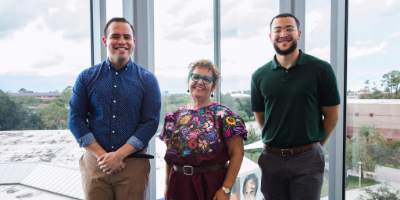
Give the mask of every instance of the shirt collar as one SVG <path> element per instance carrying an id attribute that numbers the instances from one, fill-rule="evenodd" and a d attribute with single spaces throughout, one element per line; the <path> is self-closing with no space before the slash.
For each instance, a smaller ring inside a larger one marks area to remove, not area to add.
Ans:
<path id="1" fill-rule="evenodd" d="M 110 62 L 108 57 L 106 60 L 106 66 L 110 69 L 114 69 L 115 71 L 124 70 L 131 69 L 133 67 L 133 63 L 131 59 L 131 57 L 129 60 L 127 64 L 120 69 L 118 70 L 116 70 L 116 69 Z"/>
<path id="2" fill-rule="evenodd" d="M 304 55 L 304 54 L 300 48 L 299 50 L 299 57 L 297 61 L 295 62 L 294 66 L 299 65 L 304 65 L 306 63 L 306 59 Z M 278 66 L 281 66 L 277 63 L 276 59 L 276 55 L 275 53 L 273 60 L 272 59 L 271 69 L 277 69 Z"/>

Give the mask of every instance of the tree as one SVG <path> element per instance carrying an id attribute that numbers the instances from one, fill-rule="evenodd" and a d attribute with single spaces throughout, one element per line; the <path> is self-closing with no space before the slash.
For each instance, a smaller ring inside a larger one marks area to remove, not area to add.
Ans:
<path id="1" fill-rule="evenodd" d="M 369 80 L 366 80 L 364 84 L 366 85 L 365 88 L 367 91 L 370 87 L 370 85 Z"/>
<path id="2" fill-rule="evenodd" d="M 0 130 L 14 130 L 23 122 L 25 117 L 27 114 L 26 110 L 19 104 L 15 103 L 8 95 L 1 90 L 0 91 Z"/>
<path id="3" fill-rule="evenodd" d="M 248 129 L 247 137 L 247 141 L 244 141 L 244 145 L 250 144 L 261 140 L 261 135 L 256 133 L 256 129 L 251 126 Z M 249 150 L 244 150 L 251 155 L 251 159 L 252 159 L 252 155 L 259 152 L 259 150 L 257 149 L 247 149 Z"/>
<path id="4" fill-rule="evenodd" d="M 376 191 L 374 191 L 370 188 L 365 188 L 363 189 L 367 194 L 370 198 L 366 197 L 367 196 L 361 195 L 359 196 L 359 200 L 400 200 L 400 190 L 396 190 L 395 188 L 390 189 L 387 182 L 385 182 L 383 186 L 379 187 Z"/>
<path id="5" fill-rule="evenodd" d="M 26 93 L 28 91 L 24 88 L 22 88 L 17 92 L 22 93 Z"/>
<path id="6" fill-rule="evenodd" d="M 44 113 L 43 114 L 45 119 L 44 123 L 46 129 L 60 129 L 67 128 L 68 110 L 69 109 L 65 108 L 65 104 L 59 100 L 57 99 L 56 99 L 51 102 L 49 106 L 44 109 Z"/>
<path id="7" fill-rule="evenodd" d="M 350 151 L 352 159 L 352 163 L 351 168 L 355 168 L 358 166 L 358 162 L 360 161 L 362 162 L 361 175 L 362 180 L 363 178 L 363 170 L 371 171 L 371 172 L 375 171 L 376 163 L 376 156 L 374 148 L 376 143 L 384 141 L 383 137 L 378 133 L 378 129 L 374 125 L 366 124 L 360 127 L 358 131 L 355 135 L 356 141 L 352 145 L 352 151 Z M 350 156 L 345 156 L 348 157 Z"/>
<path id="8" fill-rule="evenodd" d="M 72 86 L 67 86 L 62 92 L 60 96 L 61 103 L 62 101 L 65 104 L 69 104 L 70 98 L 71 100 L 72 92 Z M 56 91 L 58 92 L 57 89 Z"/>
<path id="9" fill-rule="evenodd" d="M 382 80 L 382 84 L 386 83 L 387 87 L 388 89 L 389 87 L 389 96 L 392 97 L 392 94 L 395 93 L 397 98 L 399 89 L 400 81 L 400 71 L 394 70 L 390 72 L 383 75 L 384 80 Z"/>

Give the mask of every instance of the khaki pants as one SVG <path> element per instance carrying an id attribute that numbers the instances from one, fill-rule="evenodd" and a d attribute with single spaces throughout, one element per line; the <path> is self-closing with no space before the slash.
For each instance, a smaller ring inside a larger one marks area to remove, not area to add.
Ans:
<path id="1" fill-rule="evenodd" d="M 125 169 L 118 173 L 109 175 L 101 170 L 98 165 L 97 160 L 94 156 L 87 152 L 85 152 L 82 156 L 79 162 L 82 178 L 82 184 L 85 200 L 144 200 L 146 195 L 150 170 L 150 163 L 148 159 L 142 158 L 125 158 L 123 162 L 127 163 Z"/>

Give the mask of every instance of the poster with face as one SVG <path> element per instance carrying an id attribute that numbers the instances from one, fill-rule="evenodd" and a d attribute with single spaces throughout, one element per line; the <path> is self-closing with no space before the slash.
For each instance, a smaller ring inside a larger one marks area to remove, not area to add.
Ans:
<path id="1" fill-rule="evenodd" d="M 252 173 L 250 173 L 241 177 L 240 178 L 240 186 L 241 184 L 240 190 L 240 194 L 241 200 L 261 200 L 263 199 L 263 195 L 262 195 L 260 190 L 261 180 L 261 171 L 257 171 Z"/>

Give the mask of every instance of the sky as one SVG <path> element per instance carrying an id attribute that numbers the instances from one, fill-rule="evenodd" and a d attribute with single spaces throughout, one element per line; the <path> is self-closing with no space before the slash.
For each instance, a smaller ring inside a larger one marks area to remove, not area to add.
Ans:
<path id="1" fill-rule="evenodd" d="M 69 85 L 73 85 L 78 74 L 90 66 L 90 35 L 89 1 L 68 0 L 64 1 L 40 0 L 26 0 L 22 1 L 2 0 L 0 4 L 0 39 L 0 57 L 2 61 L 0 68 L 0 89 L 4 91 L 16 92 L 21 88 L 37 92 L 61 91 Z M 155 56 L 155 73 L 160 83 L 161 91 L 168 91 L 172 93 L 186 93 L 188 65 L 200 59 L 214 60 L 213 15 L 212 1 L 190 0 L 154 0 Z M 279 1 L 273 0 L 221 0 L 221 51 L 222 93 L 250 89 L 251 74 L 259 67 L 271 60 L 275 53 L 269 38 L 269 22 L 279 11 Z M 400 20 L 400 0 L 352 0 L 349 4 L 348 59 L 348 89 L 356 91 L 365 87 L 364 80 L 370 80 L 371 84 L 375 81 L 379 87 L 384 73 L 399 69 L 400 57 L 395 53 L 400 40 L 400 27 L 395 22 Z M 330 62 L 330 0 L 306 0 L 306 28 L 302 32 L 306 41 L 305 52 Z M 116 16 L 122 16 L 121 0 L 107 0 L 107 19 Z"/>

